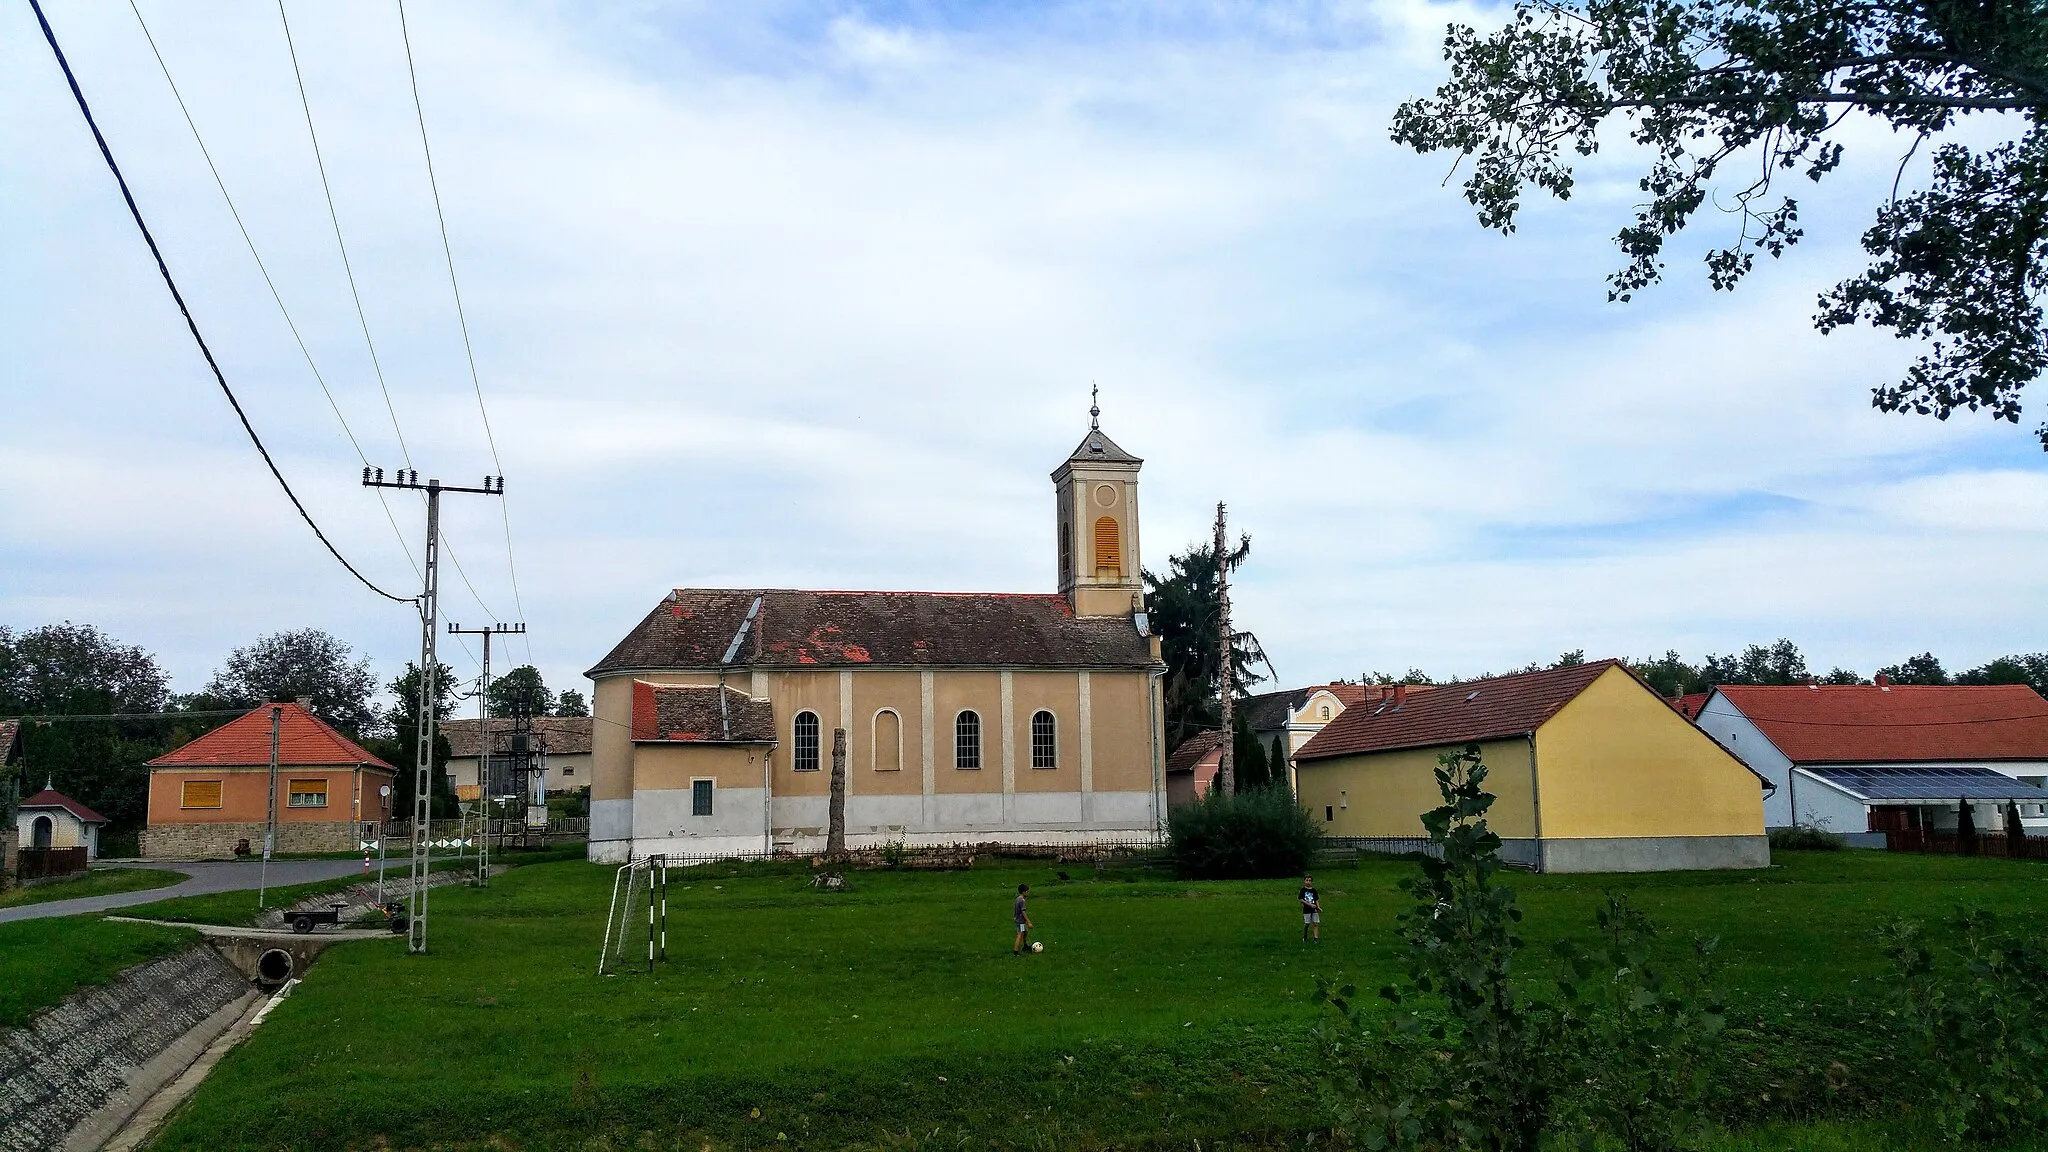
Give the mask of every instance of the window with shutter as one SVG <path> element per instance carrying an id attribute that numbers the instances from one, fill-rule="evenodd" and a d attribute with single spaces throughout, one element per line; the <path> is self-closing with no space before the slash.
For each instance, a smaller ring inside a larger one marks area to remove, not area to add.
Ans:
<path id="1" fill-rule="evenodd" d="M 326 807 L 328 800 L 328 781 L 324 779 L 291 780 L 288 795 L 288 807 L 300 808 L 305 807 Z"/>
<path id="2" fill-rule="evenodd" d="M 222 780 L 187 780 L 182 784 L 181 807 L 191 809 L 221 808 L 222 804 Z"/>
<path id="3" fill-rule="evenodd" d="M 1095 567 L 1098 575 L 1108 574 L 1120 577 L 1122 573 L 1122 561 L 1119 526 L 1115 518 L 1104 516 L 1095 521 L 1094 536 Z"/>

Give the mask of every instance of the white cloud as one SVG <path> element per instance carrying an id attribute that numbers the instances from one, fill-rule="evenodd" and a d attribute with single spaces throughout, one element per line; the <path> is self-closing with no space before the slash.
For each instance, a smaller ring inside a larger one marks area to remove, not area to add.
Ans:
<path id="1" fill-rule="evenodd" d="M 1672 281 L 1624 308 L 1603 301 L 1634 179 L 1625 150 L 1596 157 L 1570 204 L 1532 202 L 1516 237 L 1481 232 L 1436 157 L 1414 157 L 1385 140 L 1392 105 L 1438 82 L 1441 24 L 1470 8 L 1410 4 L 1191 9 L 1139 4 L 979 12 L 961 27 L 802 4 L 598 10 L 415 6 L 413 41 L 479 367 L 505 469 L 529 640 L 550 681 L 567 685 L 675 583 L 1033 589 L 1052 580 L 1049 470 L 1079 437 L 1090 379 L 1105 386 L 1105 427 L 1146 460 L 1144 537 L 1155 568 L 1226 499 L 1257 544 L 1240 602 L 1291 680 L 1421 666 L 1464 673 L 1556 654 L 1721 649 L 1788 634 L 1821 663 L 1872 665 L 1932 646 L 1953 664 L 2048 644 L 2023 608 L 2040 597 L 2040 487 L 2022 431 L 1874 415 L 1866 389 L 1897 370 L 1903 348 L 1864 334 L 1814 335 L 1813 294 L 1858 264 L 1853 240 L 1888 169 L 1880 157 L 1809 195 L 1810 242 L 1731 296 L 1706 292 L 1692 264 L 1722 220 L 1672 252 Z M 0 148 L 38 162 L 0 168 L 8 417 L 0 438 L 0 620 L 93 619 L 164 654 L 182 685 L 196 684 L 226 649 L 271 629 L 317 624 L 350 638 L 393 673 L 415 650 L 417 623 L 352 587 L 281 501 L 197 360 L 25 15 L 8 9 L 0 38 Z M 338 543 L 380 579 L 407 583 L 411 571 L 221 204 L 131 19 L 112 7 L 60 12 L 59 31 L 204 326 L 283 465 Z M 416 466 L 451 480 L 493 471 L 454 323 L 394 23 L 374 12 L 295 5 L 293 25 L 366 312 Z M 275 17 L 259 4 L 201 11 L 154 4 L 144 10 L 330 384 L 374 464 L 397 466 L 398 451 L 341 272 Z M 449 616 L 515 616 L 497 509 L 451 498 L 449 536 L 488 610 L 449 572 Z"/>

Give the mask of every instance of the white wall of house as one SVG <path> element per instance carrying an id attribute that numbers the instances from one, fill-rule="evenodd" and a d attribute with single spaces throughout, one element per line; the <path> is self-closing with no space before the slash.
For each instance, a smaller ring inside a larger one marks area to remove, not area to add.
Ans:
<path id="1" fill-rule="evenodd" d="M 38 820 L 49 820 L 48 846 L 55 848 L 86 847 L 89 859 L 97 859 L 97 836 L 98 826 L 81 820 L 70 812 L 60 808 L 37 808 L 18 810 L 16 824 L 18 846 L 25 848 L 34 847 L 40 843 L 36 834 Z"/>
<path id="2" fill-rule="evenodd" d="M 1765 734 L 1718 692 L 1713 692 L 1696 719 L 1696 724 L 1719 744 L 1744 761 L 1773 784 L 1776 790 L 1764 800 L 1764 821 L 1767 829 L 1813 822 L 1805 812 L 1805 797 L 1801 796 L 1801 814 L 1793 811 L 1794 792 L 1800 790 L 1792 787 L 1792 762 L 1772 744 Z M 1853 825 L 1834 824 L 1832 830 L 1840 832 L 1863 832 L 1868 820 L 1860 814 Z M 1821 808 L 1831 808 L 1828 803 L 1822 801 Z"/>
<path id="3" fill-rule="evenodd" d="M 1793 811 L 1792 804 L 1796 804 L 1796 823 L 1838 833 L 1863 833 L 1869 829 L 1869 807 L 1863 800 L 1847 793 L 1831 783 L 1802 769 L 1792 770 L 1791 790 L 1795 797 L 1788 805 L 1788 811 Z"/>

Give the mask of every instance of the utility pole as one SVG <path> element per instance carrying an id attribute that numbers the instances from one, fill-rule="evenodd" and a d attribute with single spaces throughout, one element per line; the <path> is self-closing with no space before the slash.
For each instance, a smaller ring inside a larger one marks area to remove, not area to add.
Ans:
<path id="1" fill-rule="evenodd" d="M 1217 571 L 1219 667 L 1218 680 L 1223 735 L 1218 776 L 1222 793 L 1227 796 L 1235 793 L 1234 758 L 1234 691 L 1233 660 L 1234 646 L 1230 615 L 1228 554 L 1226 550 L 1226 506 L 1220 501 L 1216 509 L 1213 546 Z"/>
<path id="2" fill-rule="evenodd" d="M 259 877 L 259 911 L 267 905 L 267 867 L 272 856 L 276 837 L 277 797 L 281 712 L 281 706 L 272 703 L 270 707 L 271 725 L 269 747 L 268 794 L 266 813 L 266 828 Z"/>
<path id="3" fill-rule="evenodd" d="M 437 671 L 439 500 L 444 491 L 503 496 L 504 477 L 485 476 L 482 488 L 443 485 L 437 478 L 421 483 L 417 469 L 399 469 L 394 480 L 386 481 L 383 470 L 364 467 L 362 481 L 364 487 L 410 489 L 426 493 L 426 534 L 423 571 L 423 591 L 419 604 L 422 627 L 419 709 L 417 727 L 414 807 L 410 861 L 411 889 L 409 895 L 409 953 L 420 954 L 427 952 L 428 887 L 433 753 L 438 698 Z"/>
<path id="4" fill-rule="evenodd" d="M 488 886 L 489 870 L 489 815 L 492 805 L 488 784 L 487 764 L 492 743 L 488 721 L 490 717 L 489 704 L 491 653 L 491 640 L 495 634 L 524 634 L 524 622 L 512 624 L 497 623 L 479 628 L 465 628 L 451 621 L 447 631 L 454 635 L 480 635 L 482 642 L 482 669 L 479 693 L 479 729 L 477 765 L 478 800 L 481 824 L 480 828 L 478 886 Z"/>

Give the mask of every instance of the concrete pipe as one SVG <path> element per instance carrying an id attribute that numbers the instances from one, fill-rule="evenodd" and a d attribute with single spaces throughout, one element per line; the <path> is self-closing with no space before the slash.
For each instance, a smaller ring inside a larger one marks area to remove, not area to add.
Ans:
<path id="1" fill-rule="evenodd" d="M 290 953 L 283 949 L 271 948 L 261 953 L 257 965 L 257 984 L 274 987 L 282 984 L 292 977 L 294 970 L 294 960 Z"/>

